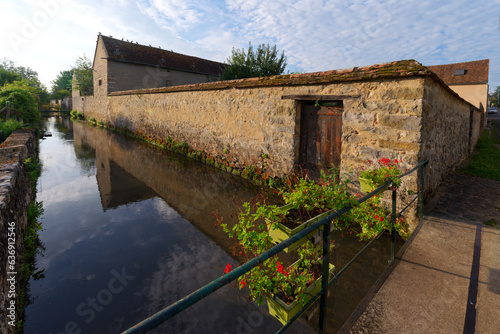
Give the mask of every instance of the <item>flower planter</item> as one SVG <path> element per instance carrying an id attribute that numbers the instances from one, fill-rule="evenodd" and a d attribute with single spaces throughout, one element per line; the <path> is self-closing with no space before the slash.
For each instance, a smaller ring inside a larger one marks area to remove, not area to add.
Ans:
<path id="1" fill-rule="evenodd" d="M 269 235 L 272 239 L 273 243 L 277 245 L 278 244 L 288 239 L 292 236 L 296 234 L 306 227 L 315 222 L 323 218 L 328 215 L 328 212 L 325 212 L 292 229 L 289 228 L 283 224 L 279 223 L 277 228 L 272 228 L 270 221 L 267 221 Z M 298 248 L 308 240 L 313 238 L 318 240 L 321 235 L 323 227 L 322 227 L 317 230 L 313 231 L 290 246 L 284 249 L 285 252 L 288 253 Z M 293 204 L 289 204 L 279 208 L 281 211 L 286 212 L 293 207 Z"/>
<path id="2" fill-rule="evenodd" d="M 379 187 L 380 186 L 375 185 L 371 179 L 361 178 L 363 177 L 358 177 L 360 184 L 360 191 L 363 193 L 369 193 Z M 387 190 L 389 186 L 386 186 L 383 190 L 383 191 Z"/>
<path id="3" fill-rule="evenodd" d="M 266 295 L 267 303 L 268 303 L 269 313 L 277 319 L 283 324 L 285 324 L 301 310 L 302 308 L 301 304 L 296 300 L 290 304 L 287 304 L 279 298 L 273 295 Z M 304 303 L 306 303 L 321 290 L 321 276 L 305 290 L 307 294 L 305 298 Z M 329 280 L 330 280 L 336 267 L 333 264 L 329 264 Z"/>

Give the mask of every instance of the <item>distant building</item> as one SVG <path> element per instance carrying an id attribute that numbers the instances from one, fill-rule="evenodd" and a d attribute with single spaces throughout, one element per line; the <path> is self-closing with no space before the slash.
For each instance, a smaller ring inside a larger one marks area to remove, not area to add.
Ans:
<path id="1" fill-rule="evenodd" d="M 429 69 L 438 75 L 438 77 L 442 80 L 454 91 L 467 101 L 474 105 L 484 113 L 486 113 L 488 102 L 488 85 L 489 59 L 433 66 L 428 66 Z"/>
<path id="2" fill-rule="evenodd" d="M 182 54 L 156 47 L 142 45 L 135 42 L 129 42 L 98 34 L 95 53 L 93 61 L 93 75 L 94 97 L 106 95 L 112 92 L 119 91 L 173 86 L 215 81 L 219 80 L 219 74 L 226 65 L 221 63 Z M 78 105 L 81 99 L 78 89 L 74 86 L 73 93 L 73 103 Z"/>

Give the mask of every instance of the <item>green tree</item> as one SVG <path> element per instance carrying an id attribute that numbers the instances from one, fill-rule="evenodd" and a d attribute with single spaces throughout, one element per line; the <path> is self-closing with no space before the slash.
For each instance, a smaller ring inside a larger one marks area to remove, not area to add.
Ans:
<path id="1" fill-rule="evenodd" d="M 12 83 L 12 82 L 21 80 L 21 76 L 19 74 L 12 72 L 9 71 L 3 68 L 0 68 L 0 86 L 2 86 L 7 83 Z"/>
<path id="2" fill-rule="evenodd" d="M 77 60 L 72 70 L 74 74 L 75 86 L 78 86 L 81 95 L 93 95 L 93 81 L 92 62 L 84 54 L 83 58 L 81 55 Z"/>
<path id="3" fill-rule="evenodd" d="M 61 71 L 51 83 L 52 83 L 51 92 L 54 98 L 58 99 L 59 98 L 71 95 L 72 85 L 72 72 L 69 70 L 64 70 L 66 71 Z M 57 97 L 55 95 L 59 92 L 63 92 L 65 94 L 70 93 L 67 95 L 63 95 L 60 93 L 57 95 L 62 97 Z"/>
<path id="4" fill-rule="evenodd" d="M 494 92 L 488 94 L 489 100 L 491 105 L 494 106 L 499 107 L 500 105 L 500 100 L 499 102 L 500 96 L 500 86 L 498 86 Z"/>
<path id="5" fill-rule="evenodd" d="M 33 88 L 32 93 L 36 95 L 36 99 L 38 104 L 45 104 L 49 102 L 50 97 L 46 87 L 39 81 L 37 72 L 28 67 L 16 66 L 15 62 L 6 58 L 0 61 L 0 87 L 6 84 L 24 80 L 27 85 Z"/>
<path id="6" fill-rule="evenodd" d="M 228 80 L 255 77 L 269 76 L 282 74 L 287 64 L 287 59 L 283 51 L 279 56 L 276 46 L 270 47 L 268 43 L 267 45 L 262 44 L 258 46 L 257 50 L 254 50 L 250 42 L 247 53 L 244 49 L 235 49 L 233 48 L 231 56 L 227 59 L 228 66 L 221 72 L 221 80 Z"/>
<path id="7" fill-rule="evenodd" d="M 16 81 L 12 83 L 8 83 L 0 88 L 0 106 L 5 106 L 7 101 L 9 101 L 12 109 L 25 113 L 21 116 L 24 123 L 35 124 L 39 124 L 41 116 L 38 107 L 39 96 L 36 88 L 30 86 L 28 80 L 24 79 L 21 81 Z"/>

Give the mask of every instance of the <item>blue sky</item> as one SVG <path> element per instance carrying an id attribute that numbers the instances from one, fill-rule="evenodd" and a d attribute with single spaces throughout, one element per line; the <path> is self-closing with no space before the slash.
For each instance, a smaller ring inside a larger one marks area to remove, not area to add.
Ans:
<path id="1" fill-rule="evenodd" d="M 323 0 L 116 0 L 3 0 L 2 5 L 2 19 L 0 23 L 0 59 L 7 58 L 15 61 L 17 65 L 30 67 L 37 71 L 42 82 L 50 88 L 50 83 L 60 71 L 70 69 L 78 56 L 85 55 L 92 59 L 98 33 L 175 51 L 181 53 L 223 62 L 228 58 L 233 47 L 247 49 L 248 43 L 277 45 L 278 50 L 284 50 L 288 60 L 287 71 L 311 72 L 369 65 L 403 59 L 415 59 L 425 65 L 434 65 L 490 58 L 490 91 L 500 85 L 500 0 L 407 1 L 391 0 L 361 0 L 357 1 Z"/>

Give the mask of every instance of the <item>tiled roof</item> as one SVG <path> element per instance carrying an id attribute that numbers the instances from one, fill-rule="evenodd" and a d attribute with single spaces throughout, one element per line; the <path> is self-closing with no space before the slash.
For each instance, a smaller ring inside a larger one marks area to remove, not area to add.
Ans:
<path id="1" fill-rule="evenodd" d="M 476 84 L 488 84 L 489 59 L 482 60 L 466 62 L 432 66 L 428 66 L 428 68 L 439 76 L 446 84 L 451 85 Z"/>
<path id="2" fill-rule="evenodd" d="M 145 65 L 158 66 L 178 70 L 206 74 L 214 75 L 218 76 L 225 64 L 191 56 L 185 55 L 155 47 L 147 46 L 131 42 L 116 39 L 103 35 L 99 35 L 103 42 L 109 60 L 119 61 Z"/>
<path id="3" fill-rule="evenodd" d="M 326 84 L 339 82 L 362 81 L 366 81 L 390 78 L 417 76 L 434 76 L 439 80 L 437 76 L 420 63 L 415 60 L 403 60 L 369 66 L 321 72 L 298 74 L 291 74 L 222 81 L 158 88 L 145 89 L 134 91 L 123 91 L 110 93 L 110 95 L 123 95 L 139 93 L 153 93 L 204 90 L 212 90 L 234 88 L 267 87 L 274 86 L 290 86 L 305 85 Z"/>

